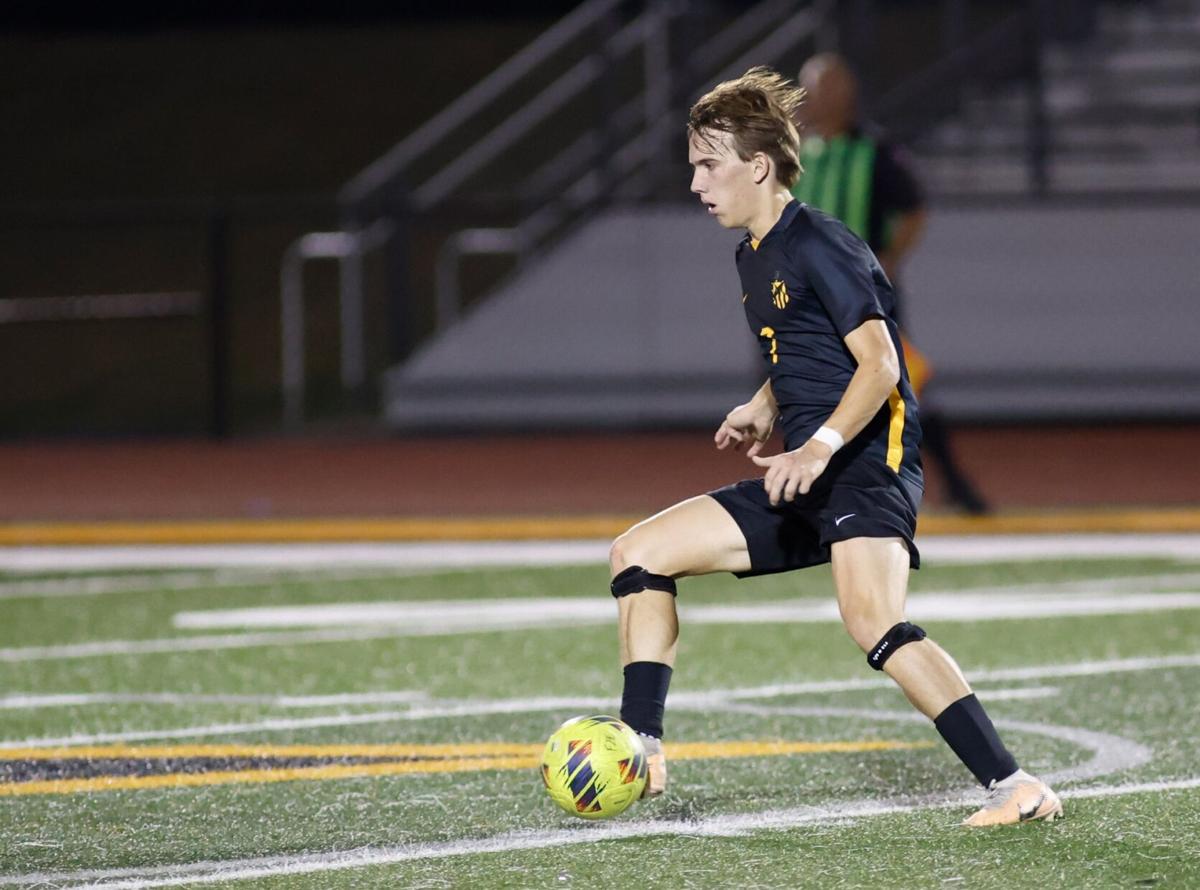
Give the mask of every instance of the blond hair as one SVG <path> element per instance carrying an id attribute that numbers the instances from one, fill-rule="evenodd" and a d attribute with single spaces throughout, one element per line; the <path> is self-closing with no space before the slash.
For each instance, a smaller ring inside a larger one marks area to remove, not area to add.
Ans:
<path id="1" fill-rule="evenodd" d="M 740 159 L 748 162 L 760 151 L 773 161 L 776 178 L 782 186 L 791 189 L 803 171 L 799 161 L 799 137 L 794 121 L 794 114 L 804 100 L 805 91 L 767 66 L 755 66 L 737 79 L 721 83 L 696 102 L 689 111 L 688 135 L 711 147 L 711 133 L 716 132 L 730 133 L 733 138 L 733 145 Z"/>

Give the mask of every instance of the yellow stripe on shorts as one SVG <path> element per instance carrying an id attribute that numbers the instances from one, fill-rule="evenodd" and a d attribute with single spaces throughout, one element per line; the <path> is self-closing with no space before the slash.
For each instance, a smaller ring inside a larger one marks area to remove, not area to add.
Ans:
<path id="1" fill-rule="evenodd" d="M 903 444 L 902 440 L 905 421 L 905 404 L 897 386 L 889 396 L 890 418 L 887 456 L 886 461 L 889 468 L 898 473 L 903 453 Z"/>

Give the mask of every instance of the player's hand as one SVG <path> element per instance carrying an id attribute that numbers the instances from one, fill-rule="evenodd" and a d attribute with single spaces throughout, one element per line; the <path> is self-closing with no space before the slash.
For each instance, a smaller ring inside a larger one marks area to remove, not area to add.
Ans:
<path id="1" fill-rule="evenodd" d="M 714 436 L 714 440 L 718 449 L 724 449 L 732 445 L 734 450 L 740 450 L 745 444 L 750 443 L 746 456 L 754 457 L 759 453 L 769 438 L 776 418 L 776 413 L 771 407 L 754 401 L 736 407 L 729 412 Z"/>
<path id="2" fill-rule="evenodd" d="M 767 457 L 752 456 L 754 463 L 766 469 L 764 483 L 771 505 L 776 506 L 782 501 L 792 502 L 797 495 L 807 494 L 813 483 L 825 469 L 833 453 L 832 449 L 823 442 L 810 440 L 799 449 Z"/>

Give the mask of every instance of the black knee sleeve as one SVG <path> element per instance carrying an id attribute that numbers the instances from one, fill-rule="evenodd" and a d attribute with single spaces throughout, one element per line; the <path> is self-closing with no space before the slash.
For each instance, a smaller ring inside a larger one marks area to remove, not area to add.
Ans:
<path id="1" fill-rule="evenodd" d="M 612 579 L 611 586 L 612 595 L 617 598 L 648 589 L 660 590 L 677 595 L 675 580 L 668 576 L 650 573 L 640 566 L 632 566 L 622 571 Z"/>
<path id="2" fill-rule="evenodd" d="M 909 643 L 920 641 L 926 637 L 926 632 L 920 627 L 909 622 L 901 622 L 892 627 L 867 655 L 868 664 L 877 671 L 882 671 L 885 663 L 898 648 Z"/>

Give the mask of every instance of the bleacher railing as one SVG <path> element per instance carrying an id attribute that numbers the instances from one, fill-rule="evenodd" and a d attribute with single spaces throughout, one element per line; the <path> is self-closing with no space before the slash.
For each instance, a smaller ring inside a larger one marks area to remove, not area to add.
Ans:
<path id="1" fill-rule="evenodd" d="M 518 264 L 582 215 L 615 196 L 636 200 L 653 195 L 671 132 L 680 128 L 676 110 L 706 86 L 756 64 L 780 64 L 800 48 L 833 47 L 828 25 L 834 0 L 760 0 L 724 19 L 720 28 L 693 41 L 696 5 L 676 0 L 587 0 L 499 68 L 350 181 L 339 193 L 347 250 L 338 254 L 343 264 L 361 264 L 361 252 L 380 245 L 360 238 L 361 231 L 383 219 L 388 224 L 391 301 L 402 306 L 413 300 L 414 278 L 424 278 L 433 295 L 435 329 L 455 322 L 462 310 L 460 267 L 463 257 L 484 254 L 509 256 Z M 562 122 L 562 148 L 539 151 L 538 160 L 507 187 L 504 225 L 482 227 L 466 213 L 459 227 L 449 226 L 430 255 L 410 256 L 412 233 L 432 220 L 442 223 L 449 205 L 471 201 L 471 185 L 503 165 L 517 147 L 549 121 Z M 285 425 L 296 429 L 303 421 L 303 384 L 296 385 L 296 369 L 302 369 L 303 342 L 296 325 L 285 325 L 281 352 L 285 379 Z M 511 104 L 511 110 L 483 133 L 470 132 L 480 117 Z M 595 115 L 570 114 L 575 104 L 589 101 L 598 92 L 603 109 Z M 341 286 L 340 303 L 353 307 L 364 299 L 353 283 Z M 301 236 L 287 252 L 293 282 L 297 255 L 308 236 Z M 393 334 L 393 352 L 399 353 L 407 331 Z"/>

